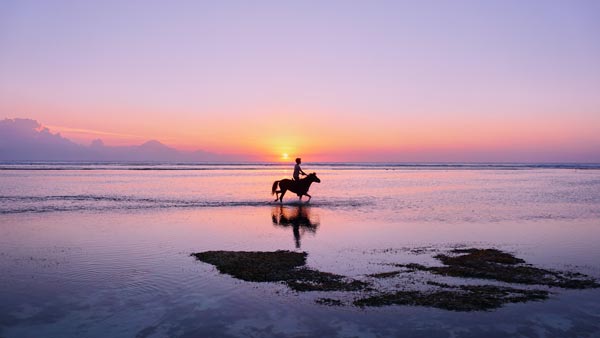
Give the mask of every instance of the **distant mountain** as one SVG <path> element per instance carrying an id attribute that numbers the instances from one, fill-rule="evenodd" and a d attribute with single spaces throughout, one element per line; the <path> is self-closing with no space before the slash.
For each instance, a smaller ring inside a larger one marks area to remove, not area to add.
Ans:
<path id="1" fill-rule="evenodd" d="M 88 146 L 78 144 L 60 135 L 60 133 L 53 134 L 47 128 L 43 128 L 39 122 L 31 119 L 16 118 L 0 120 L 0 160 L 43 161 L 156 161 L 164 162 L 171 161 L 183 162 L 232 161 L 249 160 L 241 156 L 220 154 L 200 150 L 191 152 L 183 152 L 165 145 L 155 140 L 148 141 L 140 145 L 130 146 L 106 146 L 103 141 L 99 139 L 95 140 Z"/>

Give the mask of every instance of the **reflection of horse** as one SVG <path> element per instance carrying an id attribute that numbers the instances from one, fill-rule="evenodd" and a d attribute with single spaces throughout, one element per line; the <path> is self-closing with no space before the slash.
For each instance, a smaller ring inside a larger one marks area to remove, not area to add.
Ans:
<path id="1" fill-rule="evenodd" d="M 272 219 L 273 225 L 284 227 L 292 227 L 296 248 L 300 248 L 300 242 L 301 236 L 307 231 L 315 234 L 320 222 L 314 220 L 314 217 L 311 217 L 310 212 L 310 207 L 300 205 L 296 206 L 280 206 L 272 207 Z"/>
<path id="2" fill-rule="evenodd" d="M 275 201 L 279 200 L 281 202 L 287 190 L 289 190 L 296 193 L 301 200 L 303 195 L 309 196 L 308 203 L 312 197 L 307 193 L 309 189 L 311 184 L 314 182 L 320 183 L 321 181 L 316 175 L 316 173 L 311 173 L 304 178 L 297 181 L 286 179 L 274 182 L 272 188 L 272 194 L 276 194 L 276 198 Z M 279 185 L 280 190 L 276 190 Z"/>

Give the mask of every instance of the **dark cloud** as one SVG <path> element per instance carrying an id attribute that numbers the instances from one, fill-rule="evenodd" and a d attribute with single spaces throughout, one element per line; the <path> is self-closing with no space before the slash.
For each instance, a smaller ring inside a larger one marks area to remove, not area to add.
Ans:
<path id="1" fill-rule="evenodd" d="M 241 156 L 225 155 L 202 151 L 188 152 L 181 152 L 165 145 L 155 140 L 148 141 L 140 145 L 115 147 L 106 146 L 101 139 L 96 139 L 88 146 L 77 144 L 57 133 L 51 133 L 47 128 L 43 128 L 39 122 L 31 119 L 16 118 L 0 120 L 0 160 L 8 161 L 13 160 L 30 161 L 179 161 L 183 162 L 194 161 L 224 161 L 245 160 Z"/>
<path id="2" fill-rule="evenodd" d="M 40 124 L 36 120 L 16 118 L 18 119 L 7 119 L 0 121 L 0 159 L 5 160 L 51 160 L 55 159 L 72 160 L 77 159 L 85 154 L 85 148 L 63 137 L 59 133 L 53 134 L 46 128 L 42 128 Z"/>

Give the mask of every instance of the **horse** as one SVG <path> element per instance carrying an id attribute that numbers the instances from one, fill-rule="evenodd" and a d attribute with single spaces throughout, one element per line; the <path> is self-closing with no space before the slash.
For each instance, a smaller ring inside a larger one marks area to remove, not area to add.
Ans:
<path id="1" fill-rule="evenodd" d="M 283 197 L 288 190 L 297 194 L 301 200 L 304 195 L 309 197 L 307 203 L 310 202 L 311 196 L 307 193 L 309 189 L 311 184 L 314 182 L 320 183 L 321 181 L 316 175 L 316 173 L 312 173 L 303 178 L 297 181 L 286 179 L 275 181 L 272 186 L 272 194 L 276 194 L 276 198 L 275 201 L 280 200 L 278 201 L 282 202 Z M 280 190 L 276 190 L 279 185 Z"/>

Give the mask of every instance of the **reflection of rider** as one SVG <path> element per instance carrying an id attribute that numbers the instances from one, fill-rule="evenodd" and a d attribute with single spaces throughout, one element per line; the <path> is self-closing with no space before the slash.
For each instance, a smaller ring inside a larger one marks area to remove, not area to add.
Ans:
<path id="1" fill-rule="evenodd" d="M 300 248 L 301 244 L 301 236 L 306 231 L 313 233 L 315 233 L 319 225 L 319 221 L 310 215 L 310 208 L 301 206 L 288 208 L 288 207 L 279 206 L 272 209 L 272 219 L 273 225 L 277 225 L 283 227 L 289 227 L 291 226 L 295 242 L 296 248 Z"/>
<path id="2" fill-rule="evenodd" d="M 301 158 L 296 158 L 296 164 L 294 168 L 293 177 L 294 180 L 297 181 L 300 179 L 299 176 L 301 174 L 305 176 L 307 175 L 302 171 L 302 170 L 300 167 L 301 162 Z"/>

